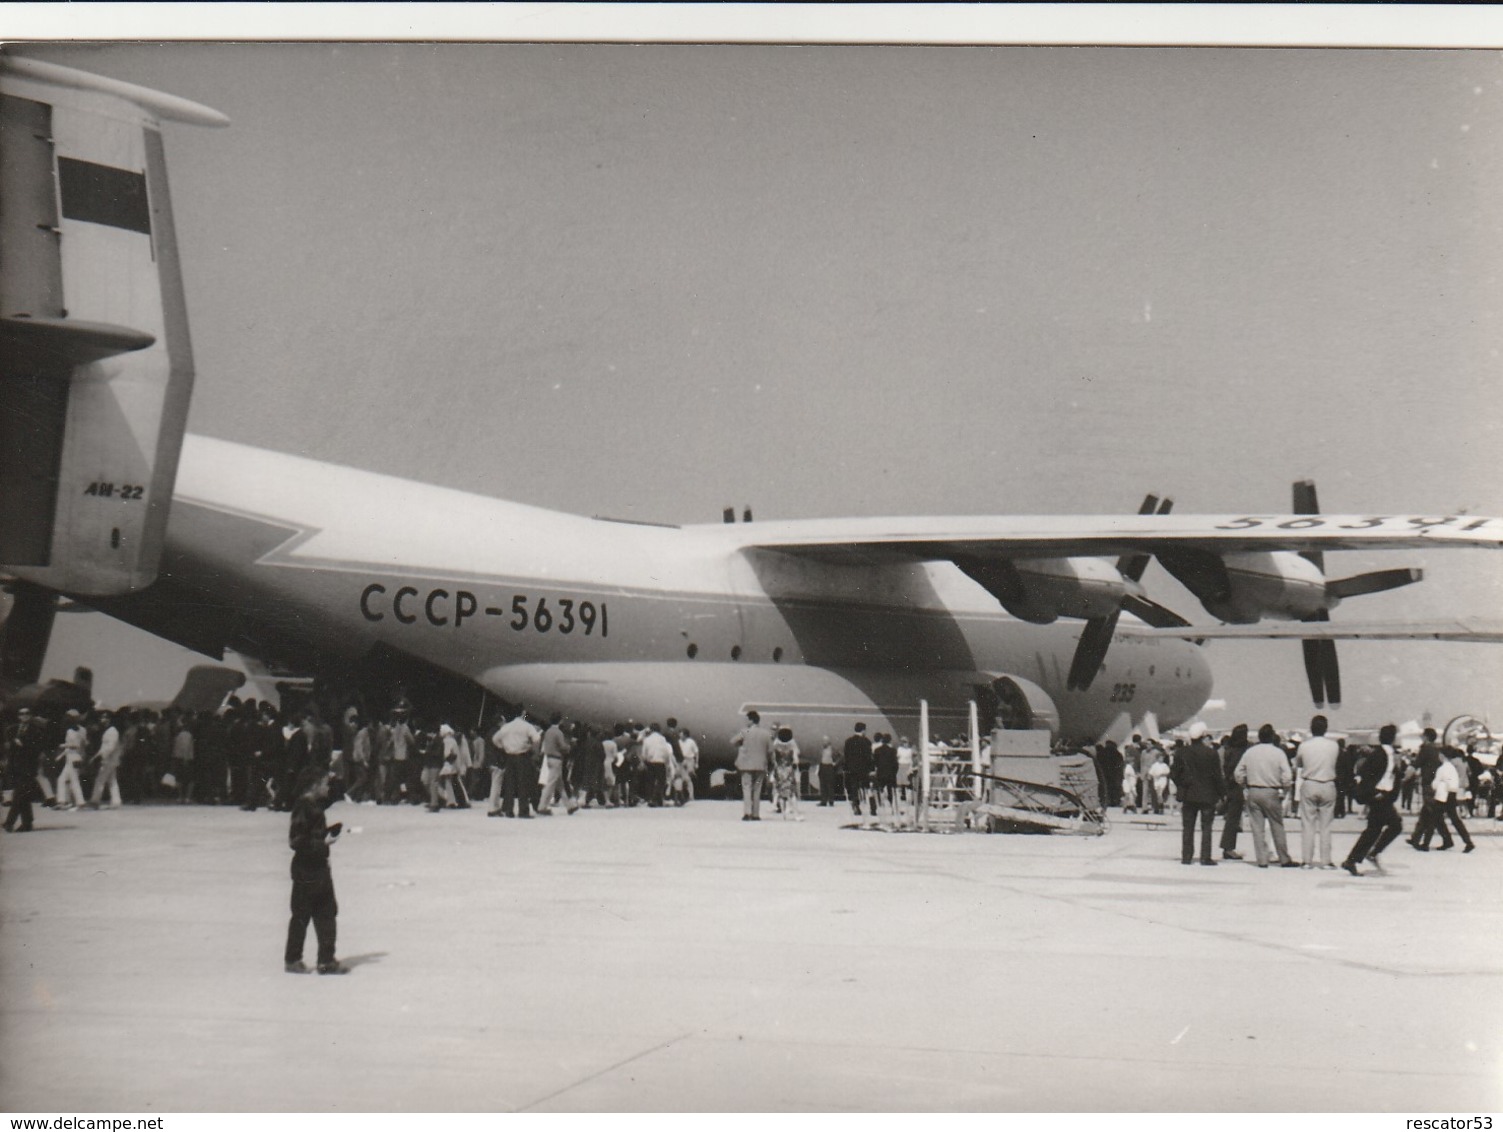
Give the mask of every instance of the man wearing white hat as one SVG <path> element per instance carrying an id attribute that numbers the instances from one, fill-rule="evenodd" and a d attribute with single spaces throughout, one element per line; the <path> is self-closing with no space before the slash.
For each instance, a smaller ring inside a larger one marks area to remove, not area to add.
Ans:
<path id="1" fill-rule="evenodd" d="M 62 766 L 57 781 L 57 804 L 60 809 L 73 809 L 86 803 L 79 775 L 79 768 L 85 756 L 87 737 L 80 712 L 71 708 L 66 714 L 66 729 L 61 751 Z"/>

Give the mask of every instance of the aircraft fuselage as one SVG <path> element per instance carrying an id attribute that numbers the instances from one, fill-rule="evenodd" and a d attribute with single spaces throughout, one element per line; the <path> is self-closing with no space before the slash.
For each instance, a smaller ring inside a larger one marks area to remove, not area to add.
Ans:
<path id="1" fill-rule="evenodd" d="M 1089 692 L 1065 690 L 1080 624 L 1030 625 L 1004 613 L 993 598 L 948 562 L 824 563 L 751 546 L 757 525 L 656 526 L 579 517 L 190 435 L 182 455 L 160 584 L 176 603 L 156 616 L 192 619 L 190 593 L 210 597 L 240 648 L 294 651 L 301 641 L 355 663 L 383 648 L 466 678 L 502 699 L 599 723 L 674 717 L 704 736 L 711 761 L 730 755 L 727 739 L 747 707 L 792 727 L 803 745 L 847 733 L 854 720 L 913 735 L 921 698 L 929 701 L 936 732 L 964 731 L 967 701 L 993 676 L 1019 677 L 1048 692 L 1066 737 L 1095 739 L 1126 712 L 1135 723 L 1148 711 L 1167 727 L 1192 716 L 1210 695 L 1210 673 L 1198 647 L 1183 641 L 1138 636 L 1124 627 Z"/>

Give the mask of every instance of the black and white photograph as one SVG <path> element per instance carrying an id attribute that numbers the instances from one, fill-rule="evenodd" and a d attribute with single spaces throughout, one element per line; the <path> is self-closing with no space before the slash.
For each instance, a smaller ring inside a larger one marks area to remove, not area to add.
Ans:
<path id="1" fill-rule="evenodd" d="M 0 45 L 0 720 L 5 771 L 0 863 L 0 1109 L 24 1114 L 661 1112 L 1480 1113 L 1503 1111 L 1503 782 L 1503 383 L 1503 53 L 1478 47 L 655 42 L 53 41 Z"/>

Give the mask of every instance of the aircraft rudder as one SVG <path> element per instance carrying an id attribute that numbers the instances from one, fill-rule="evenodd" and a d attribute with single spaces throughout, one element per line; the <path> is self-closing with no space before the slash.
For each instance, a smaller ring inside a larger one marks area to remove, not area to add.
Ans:
<path id="1" fill-rule="evenodd" d="M 6 157 L 0 169 L 0 331 L 5 356 L 0 372 L 0 496 L 0 558 L 8 571 L 51 589 L 93 595 L 128 593 L 150 584 L 158 568 L 195 374 L 160 125 L 162 119 L 222 126 L 224 115 L 171 95 L 50 64 L 0 54 L 0 125 Z"/>

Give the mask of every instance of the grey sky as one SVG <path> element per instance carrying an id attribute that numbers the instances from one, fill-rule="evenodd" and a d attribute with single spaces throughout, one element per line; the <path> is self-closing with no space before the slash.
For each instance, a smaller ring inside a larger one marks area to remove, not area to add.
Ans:
<path id="1" fill-rule="evenodd" d="M 716 520 L 722 505 L 752 503 L 759 516 L 1133 510 L 1147 489 L 1173 495 L 1184 512 L 1287 509 L 1290 480 L 1314 475 L 1327 511 L 1503 514 L 1503 473 L 1498 469 L 1503 62 L 1497 53 L 1189 49 L 237 45 L 34 47 L 29 53 L 199 99 L 231 115 L 229 131 L 168 127 L 167 144 L 199 377 L 190 425 L 195 431 L 567 510 L 683 522 Z M 1343 644 L 1347 722 L 1497 708 L 1503 653 L 1486 646 Z M 1497 614 L 1503 562 L 1482 552 L 1329 559 L 1334 575 L 1403 562 L 1425 565 L 1425 585 L 1344 605 L 1338 620 Z M 1301 722 L 1310 712 L 1296 645 L 1213 645 L 1219 688 L 1236 719 Z M 1155 566 L 1150 591 L 1194 618 L 1199 607 Z"/>

